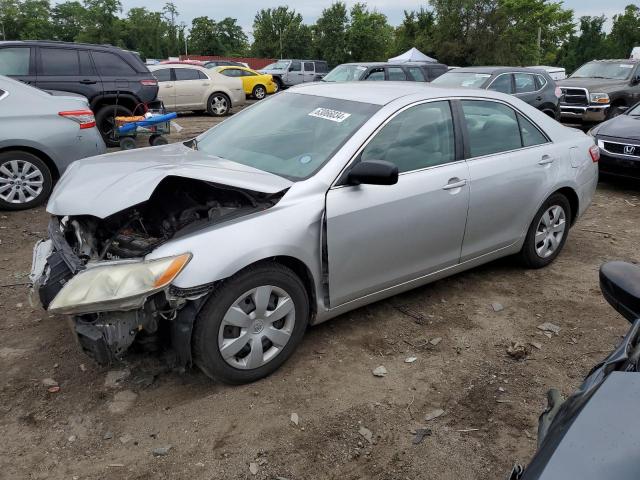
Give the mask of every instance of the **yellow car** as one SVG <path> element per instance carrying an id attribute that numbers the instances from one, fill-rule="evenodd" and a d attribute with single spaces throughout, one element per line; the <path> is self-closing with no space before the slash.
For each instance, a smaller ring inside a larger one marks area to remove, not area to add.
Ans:
<path id="1" fill-rule="evenodd" d="M 273 81 L 272 75 L 260 73 L 248 68 L 235 66 L 220 66 L 215 67 L 217 72 L 228 77 L 236 77 L 242 80 L 244 91 L 246 95 L 251 96 L 258 100 L 265 98 L 267 94 L 271 94 L 277 92 L 278 88 L 278 84 Z"/>

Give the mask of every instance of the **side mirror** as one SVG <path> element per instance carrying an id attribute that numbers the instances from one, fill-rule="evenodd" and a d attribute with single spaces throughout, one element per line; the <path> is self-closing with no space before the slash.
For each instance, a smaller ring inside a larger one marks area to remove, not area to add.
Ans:
<path id="1" fill-rule="evenodd" d="M 351 185 L 369 184 L 374 185 L 392 185 L 398 183 L 398 167 L 394 164 L 390 162 L 377 160 L 369 160 L 357 163 L 349 172 L 347 178 L 347 183 Z"/>
<path id="2" fill-rule="evenodd" d="M 601 266 L 600 271 L 600 287 L 603 295 L 609 304 L 628 320 L 633 323 L 640 317 L 640 266 L 629 263 L 618 261 L 612 261 Z"/>

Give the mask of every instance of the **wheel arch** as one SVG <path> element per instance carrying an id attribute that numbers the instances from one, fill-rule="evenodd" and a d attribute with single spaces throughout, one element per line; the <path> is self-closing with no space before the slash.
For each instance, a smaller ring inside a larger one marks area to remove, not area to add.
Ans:
<path id="1" fill-rule="evenodd" d="M 566 186 L 567 187 L 562 187 L 553 192 L 550 196 L 554 194 L 561 194 L 566 197 L 569 202 L 571 210 L 571 226 L 573 226 L 577 218 L 579 212 L 580 202 L 579 197 L 577 193 L 573 188 Z"/>
<path id="2" fill-rule="evenodd" d="M 8 146 L 0 147 L 0 153 L 11 151 L 19 151 L 29 153 L 36 156 L 46 164 L 50 171 L 53 178 L 54 185 L 60 177 L 60 172 L 57 166 L 50 156 L 46 153 L 40 149 L 30 146 L 19 145 L 21 146 Z"/>
<path id="3" fill-rule="evenodd" d="M 129 109 L 133 112 L 137 106 L 143 103 L 132 95 L 128 94 L 106 94 L 95 98 L 91 102 L 91 109 L 97 113 L 101 109 L 107 106 L 115 105 L 117 99 L 117 104 Z"/>
<path id="4" fill-rule="evenodd" d="M 229 101 L 229 109 L 233 108 L 233 101 L 230 92 L 218 88 L 211 92 L 207 98 L 207 108 L 209 104 L 212 97 L 217 94 L 222 94 L 226 96 Z"/>

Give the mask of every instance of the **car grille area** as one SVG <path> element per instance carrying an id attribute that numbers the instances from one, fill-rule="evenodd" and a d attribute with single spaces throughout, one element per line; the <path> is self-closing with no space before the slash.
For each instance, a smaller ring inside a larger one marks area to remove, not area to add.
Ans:
<path id="1" fill-rule="evenodd" d="M 569 88 L 561 87 L 562 95 L 561 99 L 561 103 L 572 106 L 583 106 L 585 107 L 589 105 L 588 96 L 586 89 L 576 88 Z"/>
<path id="2" fill-rule="evenodd" d="M 605 150 L 611 153 L 616 154 L 629 156 L 636 157 L 640 159 L 640 145 L 627 144 L 610 142 L 604 141 L 603 144 Z"/>

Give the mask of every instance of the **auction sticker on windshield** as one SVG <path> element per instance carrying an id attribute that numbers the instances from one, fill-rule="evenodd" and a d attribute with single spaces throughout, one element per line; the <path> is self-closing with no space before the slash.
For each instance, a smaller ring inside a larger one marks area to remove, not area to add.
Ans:
<path id="1" fill-rule="evenodd" d="M 314 110 L 307 115 L 315 117 L 320 118 L 340 123 L 352 115 L 349 113 L 339 111 L 326 108 L 319 107 Z"/>

